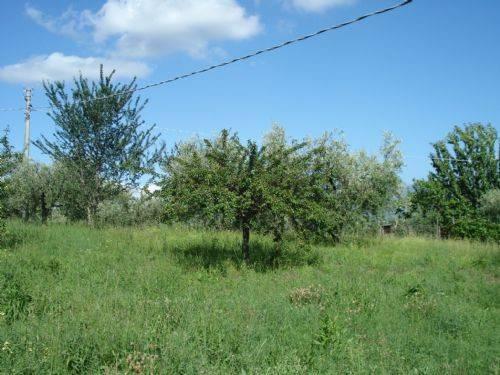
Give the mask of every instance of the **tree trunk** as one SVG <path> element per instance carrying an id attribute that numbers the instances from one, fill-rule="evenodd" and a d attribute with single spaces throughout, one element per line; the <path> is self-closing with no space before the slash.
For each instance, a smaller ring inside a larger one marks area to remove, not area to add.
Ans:
<path id="1" fill-rule="evenodd" d="M 247 223 L 243 223 L 242 226 L 242 249 L 243 257 L 246 262 L 248 262 L 250 258 L 250 251 L 249 247 L 250 233 L 250 227 Z"/>
<path id="2" fill-rule="evenodd" d="M 437 239 L 440 239 L 442 235 L 441 233 L 440 222 L 439 224 L 439 219 L 436 220 L 435 230 L 435 234 Z"/>
<path id="3" fill-rule="evenodd" d="M 87 205 L 87 223 L 89 226 L 94 227 L 95 225 L 95 219 L 97 211 L 97 206 L 91 203 Z"/>
<path id="4" fill-rule="evenodd" d="M 24 208 L 23 216 L 23 220 L 24 222 L 28 222 L 30 217 L 30 212 L 29 203 L 27 203 Z"/>
<path id="5" fill-rule="evenodd" d="M 41 210 L 41 216 L 42 224 L 46 224 L 48 219 L 49 213 L 49 209 L 47 208 L 45 192 L 43 192 L 42 191 L 40 200 Z"/>
<path id="6" fill-rule="evenodd" d="M 282 222 L 275 227 L 273 239 L 275 250 L 275 258 L 279 258 L 281 256 L 283 232 L 284 225 L 282 225 Z"/>

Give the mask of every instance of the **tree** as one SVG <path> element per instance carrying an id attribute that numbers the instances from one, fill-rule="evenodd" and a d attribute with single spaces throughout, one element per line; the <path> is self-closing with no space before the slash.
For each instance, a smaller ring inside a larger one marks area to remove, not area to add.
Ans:
<path id="1" fill-rule="evenodd" d="M 492 125 L 470 124 L 462 128 L 456 127 L 444 139 L 433 144 L 434 151 L 430 156 L 433 169 L 426 180 L 416 180 L 413 187 L 414 191 L 411 198 L 413 210 L 419 210 L 435 218 L 443 230 L 443 235 L 451 235 L 458 234 L 458 228 L 461 236 L 467 236 L 467 226 L 473 228 L 479 227 L 473 222 L 480 217 L 481 200 L 484 194 L 490 190 L 500 188 L 500 150 L 498 144 L 498 135 L 496 130 Z M 478 231 L 474 229 L 474 233 Z"/>
<path id="2" fill-rule="evenodd" d="M 16 215 L 22 217 L 26 221 L 39 218 L 44 225 L 49 218 L 53 208 L 59 203 L 66 183 L 59 164 L 50 165 L 45 165 L 29 161 L 20 164 L 12 174 L 6 187 L 8 194 L 7 206 L 11 215 Z"/>
<path id="3" fill-rule="evenodd" d="M 147 127 L 141 117 L 141 113 L 147 102 L 141 102 L 139 97 L 134 99 L 135 79 L 127 84 L 113 84 L 112 79 L 115 71 L 105 77 L 102 65 L 98 82 L 92 82 L 81 76 L 74 80 L 74 86 L 71 90 L 71 95 L 67 93 L 64 82 L 44 83 L 45 91 L 51 106 L 50 115 L 57 128 L 52 141 L 43 136 L 34 143 L 39 149 L 65 168 L 69 178 L 78 184 L 78 196 L 79 204 L 84 207 L 88 223 L 93 224 L 99 203 L 116 193 L 135 186 L 144 174 L 153 173 L 155 164 L 159 159 L 163 147 L 155 148 L 159 135 L 153 135 L 154 125 Z"/>
<path id="4" fill-rule="evenodd" d="M 456 126 L 452 132 L 448 134 L 446 138 L 433 144 L 434 151 L 431 155 L 431 160 L 434 171 L 430 173 L 430 179 L 436 181 L 448 192 L 449 196 L 463 200 L 469 204 L 475 209 L 479 207 L 481 196 L 488 190 L 500 187 L 500 168 L 498 137 L 496 129 L 492 125 L 472 124 L 460 128 Z"/>
<path id="5" fill-rule="evenodd" d="M 307 173 L 310 179 L 307 210 L 299 217 L 306 218 L 302 226 L 308 232 L 323 240 L 330 240 L 336 243 L 343 241 L 346 237 L 363 235 L 369 233 L 371 229 L 378 229 L 382 219 L 398 196 L 401 185 L 399 175 L 402 165 L 402 158 L 398 146 L 399 142 L 389 134 L 385 135 L 383 145 L 381 149 L 381 160 L 375 156 L 370 156 L 363 152 L 352 153 L 343 139 L 328 133 L 311 144 L 309 153 L 312 155 Z"/>
<path id="6" fill-rule="evenodd" d="M 265 233 L 272 233 L 278 252 L 286 222 L 290 218 L 299 206 L 305 203 L 300 195 L 301 187 L 306 179 L 306 171 L 304 164 L 306 157 L 301 151 L 306 144 L 295 142 L 287 143 L 283 130 L 276 127 L 266 138 L 262 147 L 251 141 L 243 146 L 236 134 L 231 135 L 228 130 L 223 130 L 215 140 L 193 141 L 177 145 L 168 158 L 165 165 L 166 175 L 163 185 L 162 195 L 166 200 L 169 217 L 184 220 L 194 219 L 205 224 L 221 228 L 240 228 L 242 235 L 242 251 L 245 261 L 250 258 L 249 244 L 251 231 L 257 227 Z"/>
<path id="7" fill-rule="evenodd" d="M 265 138 L 261 147 L 251 140 L 244 146 L 237 136 L 224 130 L 215 140 L 193 141 L 177 145 L 167 160 L 162 194 L 166 201 L 167 217 L 184 221 L 192 220 L 210 226 L 220 228 L 238 228 L 242 234 L 242 250 L 244 258 L 248 259 L 250 255 L 249 244 L 250 232 L 256 230 L 273 236 L 277 256 L 279 254 L 285 231 L 292 231 L 306 239 L 312 237 L 340 241 L 343 234 L 361 221 L 373 223 L 383 212 L 399 189 L 400 180 L 398 176 L 401 160 L 396 141 L 388 137 L 383 147 L 383 161 L 362 153 L 349 155 L 346 144 L 327 135 L 316 141 L 308 140 L 301 142 L 287 139 L 283 128 L 275 127 Z"/>

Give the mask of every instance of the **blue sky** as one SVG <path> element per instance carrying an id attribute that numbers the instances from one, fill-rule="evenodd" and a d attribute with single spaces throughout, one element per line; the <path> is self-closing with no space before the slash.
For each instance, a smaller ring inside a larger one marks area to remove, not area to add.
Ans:
<path id="1" fill-rule="evenodd" d="M 376 152 L 384 131 L 392 131 L 401 141 L 407 163 L 402 176 L 406 182 L 426 175 L 429 169 L 430 142 L 440 139 L 455 125 L 478 121 L 500 126 L 500 2 L 496 0 L 471 1 L 467 0 L 415 0 L 409 6 L 297 45 L 210 73 L 145 91 L 140 95 L 150 100 L 144 114 L 145 121 L 158 124 L 165 142 L 170 145 L 194 132 L 209 134 L 226 127 L 237 131 L 243 139 L 258 138 L 275 123 L 281 124 L 292 137 L 318 136 L 326 131 L 342 130 L 352 148 Z M 0 40 L 2 47 L 0 66 L 0 108 L 24 106 L 22 90 L 26 85 L 34 88 L 33 105 L 47 105 L 40 82 L 42 78 L 67 79 L 80 70 L 91 75 L 97 73 L 99 62 L 105 62 L 105 69 L 116 68 L 122 79 L 138 74 L 140 85 L 167 78 L 214 63 L 393 4 L 398 1 L 372 0 L 104 0 L 70 1 L 32 0 L 28 2 L 10 0 L 2 3 Z M 24 129 L 22 112 L 0 112 L 0 126 L 9 125 L 14 146 L 21 149 Z M 52 134 L 54 128 L 46 114 L 37 112 L 32 115 L 32 138 Z M 31 154 L 35 160 L 48 161 L 34 147 Z"/>

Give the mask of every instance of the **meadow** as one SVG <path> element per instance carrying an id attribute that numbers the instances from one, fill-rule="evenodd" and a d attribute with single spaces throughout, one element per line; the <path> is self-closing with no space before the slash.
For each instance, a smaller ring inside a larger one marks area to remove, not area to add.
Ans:
<path id="1" fill-rule="evenodd" d="M 135 228 L 92 229 L 77 225 L 29 225 L 14 221 L 7 224 L 13 240 L 0 252 L 0 373 L 18 374 L 69 373 L 261 374 L 354 373 L 498 374 L 500 370 L 500 299 L 499 276 L 500 250 L 498 245 L 459 241 L 418 238 L 377 238 L 362 246 L 321 247 L 292 243 L 286 246 L 279 258 L 272 258 L 272 241 L 255 235 L 251 242 L 252 257 L 247 265 L 240 257 L 240 234 L 228 232 L 213 233 L 166 226 Z"/>

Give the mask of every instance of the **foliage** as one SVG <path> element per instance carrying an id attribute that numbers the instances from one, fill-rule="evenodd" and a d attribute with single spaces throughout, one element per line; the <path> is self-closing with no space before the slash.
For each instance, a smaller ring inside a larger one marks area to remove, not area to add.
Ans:
<path id="1" fill-rule="evenodd" d="M 106 200 L 99 204 L 97 215 L 97 221 L 100 226 L 110 225 L 117 226 L 143 225 L 154 224 L 159 224 L 163 218 L 164 212 L 164 205 L 161 199 L 144 193 L 139 197 L 135 197 L 131 194 L 127 192 L 123 192 L 112 199 Z"/>
<path id="2" fill-rule="evenodd" d="M 434 170 L 429 175 L 428 180 L 419 180 L 415 182 L 413 187 L 412 202 L 413 210 L 418 211 L 433 218 L 442 229 L 441 234 L 445 236 L 455 236 L 473 238 L 483 238 L 488 233 L 494 233 L 496 228 L 480 230 L 484 222 L 481 216 L 481 197 L 491 189 L 498 189 L 500 185 L 500 166 L 497 130 L 490 125 L 470 124 L 463 128 L 457 127 L 443 140 L 433 144 L 434 153 L 430 155 Z"/>
<path id="3" fill-rule="evenodd" d="M 439 373 L 493 374 L 499 371 L 497 338 L 498 334 L 500 256 L 497 245 L 448 240 L 439 241 L 416 238 L 387 239 L 366 248 L 338 247 L 313 247 L 322 257 L 321 264 L 293 263 L 278 268 L 250 267 L 243 262 L 239 245 L 240 234 L 228 232 L 209 233 L 170 227 L 93 229 L 79 225 L 49 225 L 45 227 L 14 222 L 9 230 L 29 236 L 13 251 L 0 251 L 0 373 L 39 373 L 43 374 L 88 373 L 130 373 L 136 372 L 166 374 L 289 374 Z M 229 260 L 198 262 L 193 248 L 222 247 L 224 251 L 205 251 L 206 255 L 235 254 L 240 263 Z M 256 235 L 251 239 L 272 248 L 272 240 Z"/>
<path id="4" fill-rule="evenodd" d="M 242 232 L 242 251 L 246 260 L 250 258 L 249 242 L 250 238 L 250 231 L 258 226 L 262 232 L 273 234 L 278 254 L 286 222 L 305 204 L 303 188 L 307 180 L 305 164 L 308 156 L 301 151 L 307 144 L 294 141 L 288 143 L 281 128 L 275 127 L 260 147 L 255 142 L 249 141 L 246 146 L 242 145 L 238 137 L 225 130 L 214 140 L 194 141 L 178 145 L 173 150 L 165 165 L 167 175 L 164 182 L 163 195 L 166 200 L 169 217 L 183 220 L 194 218 L 213 226 L 221 228 L 239 228 Z"/>
<path id="5" fill-rule="evenodd" d="M 135 80 L 127 84 L 113 84 L 112 79 L 115 71 L 105 77 L 102 66 L 99 82 L 91 82 L 82 76 L 74 80 L 74 86 L 71 90 L 71 95 L 67 93 L 64 82 L 45 83 L 44 87 L 51 106 L 50 116 L 57 128 L 51 141 L 44 136 L 34 143 L 43 152 L 65 167 L 68 178 L 77 185 L 75 201 L 85 210 L 87 221 L 93 224 L 99 204 L 104 200 L 127 188 L 135 187 L 140 177 L 147 173 L 153 173 L 155 164 L 160 157 L 160 150 L 152 150 L 159 136 L 153 134 L 154 126 L 143 128 L 145 122 L 140 118 L 146 102 L 141 103 L 140 98 L 134 99 L 132 90 L 136 87 Z"/>
<path id="6" fill-rule="evenodd" d="M 365 152 L 351 153 L 343 138 L 335 139 L 329 133 L 311 144 L 310 151 L 311 159 L 307 174 L 310 178 L 307 211 L 302 217 L 308 232 L 320 238 L 337 242 L 345 241 L 351 236 L 359 238 L 367 235 L 376 233 L 386 213 L 394 209 L 393 204 L 399 193 L 401 183 L 398 175 L 402 166 L 402 158 L 398 146 L 399 142 L 389 134 L 385 135 L 381 151 L 382 161 L 375 156 L 368 156 Z"/>
<path id="7" fill-rule="evenodd" d="M 434 152 L 431 156 L 432 165 L 434 170 L 430 175 L 430 179 L 440 184 L 447 192 L 450 197 L 467 202 L 474 208 L 478 208 L 481 196 L 489 190 L 500 187 L 500 150 L 498 146 L 498 136 L 497 131 L 492 125 L 470 124 L 461 128 L 456 126 L 452 132 L 448 134 L 446 138 L 433 144 Z"/>
<path id="8" fill-rule="evenodd" d="M 7 197 L 6 185 L 8 182 L 12 172 L 19 163 L 21 158 L 20 154 L 15 152 L 10 144 L 8 137 L 8 128 L 0 138 L 0 246 L 4 243 L 6 234 L 4 218 L 5 214 L 5 205 Z"/>
<path id="9" fill-rule="evenodd" d="M 500 189 L 492 189 L 487 192 L 481 197 L 480 202 L 480 211 L 483 216 L 492 222 L 500 224 Z"/>
<path id="10" fill-rule="evenodd" d="M 50 216 L 53 208 L 61 202 L 61 199 L 66 182 L 63 170 L 60 164 L 46 165 L 30 161 L 19 165 L 12 174 L 7 187 L 8 197 L 7 204 L 9 215 L 14 216 L 23 217 L 25 221 L 38 219 L 39 217 L 42 223 L 46 223 Z"/>
<path id="11" fill-rule="evenodd" d="M 495 223 L 480 217 L 471 217 L 465 216 L 462 218 L 458 218 L 450 230 L 450 236 L 457 238 L 467 238 L 485 241 L 491 240 L 500 243 L 500 223 Z"/>
<path id="12" fill-rule="evenodd" d="M 343 140 L 334 139 L 330 133 L 315 141 L 309 140 L 304 141 L 288 140 L 282 128 L 275 127 L 264 139 L 262 147 L 250 140 L 245 147 L 236 136 L 224 130 L 216 140 L 192 141 L 176 145 L 166 163 L 166 175 L 163 188 L 163 196 L 166 201 L 167 217 L 183 221 L 193 220 L 215 228 L 230 229 L 240 228 L 242 232 L 242 251 L 249 258 L 248 242 L 251 230 L 271 234 L 276 244 L 276 255 L 280 250 L 280 244 L 286 231 L 291 229 L 304 238 L 340 241 L 350 233 L 365 231 L 370 225 L 377 226 L 378 221 L 398 192 L 400 183 L 398 175 L 402 164 L 397 142 L 388 135 L 382 148 L 382 161 L 363 153 L 351 154 Z"/>

